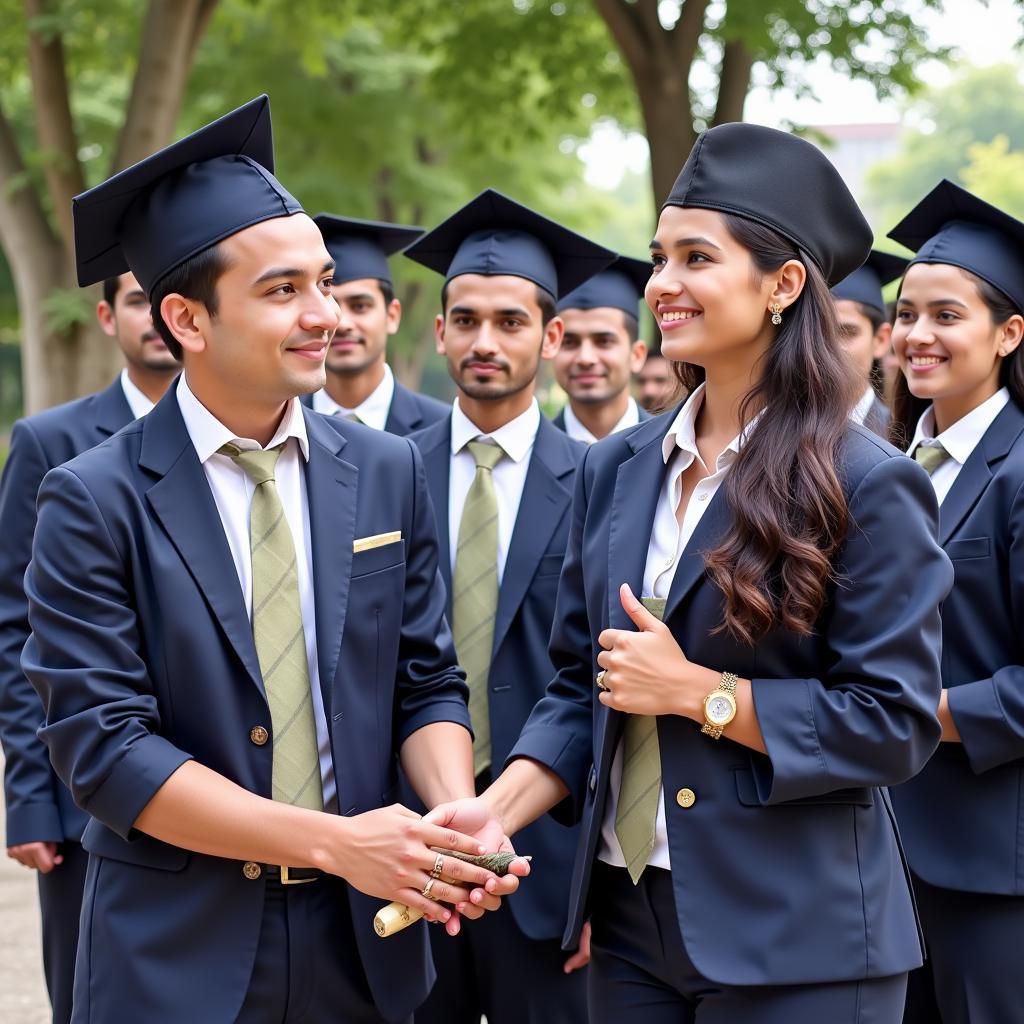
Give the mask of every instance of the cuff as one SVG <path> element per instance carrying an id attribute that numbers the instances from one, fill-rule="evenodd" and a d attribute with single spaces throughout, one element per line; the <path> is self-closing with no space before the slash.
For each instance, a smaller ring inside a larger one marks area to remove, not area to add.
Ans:
<path id="1" fill-rule="evenodd" d="M 961 738 L 963 748 L 972 769 L 977 775 L 1023 756 L 1020 737 L 1009 728 L 999 700 L 994 680 L 990 678 L 948 688 L 948 704 L 950 712 Z"/>
<path id="2" fill-rule="evenodd" d="M 6 843 L 8 847 L 33 842 L 63 842 L 65 837 L 58 806 L 53 803 L 31 803 L 6 807 Z"/>
<path id="3" fill-rule="evenodd" d="M 425 726 L 438 722 L 451 722 L 462 726 L 473 735 L 467 704 L 463 699 L 451 698 L 452 699 L 437 700 L 405 717 L 402 721 L 397 734 L 397 745 L 399 749 L 412 734 Z"/>

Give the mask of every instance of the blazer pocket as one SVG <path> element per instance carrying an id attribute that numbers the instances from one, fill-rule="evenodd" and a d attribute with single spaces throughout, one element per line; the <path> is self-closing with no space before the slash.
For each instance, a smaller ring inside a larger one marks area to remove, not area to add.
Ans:
<path id="1" fill-rule="evenodd" d="M 832 792 L 805 797 L 770 805 L 763 804 L 759 798 L 752 772 L 746 769 L 733 769 L 738 800 L 742 805 L 752 807 L 762 807 L 769 810 L 779 807 L 818 806 L 827 805 L 848 805 L 870 807 L 874 802 L 874 790 L 867 787 L 856 787 L 836 790 Z"/>
<path id="2" fill-rule="evenodd" d="M 556 575 L 560 575 L 564 558 L 562 554 L 550 554 L 544 556 L 540 559 L 536 573 L 537 577 Z"/>
<path id="3" fill-rule="evenodd" d="M 143 867 L 178 873 L 185 868 L 191 857 L 190 851 L 162 842 L 140 832 L 132 832 L 134 838 L 126 840 L 92 820 L 83 834 L 82 845 L 90 853 L 108 859 Z"/>
<path id="4" fill-rule="evenodd" d="M 402 563 L 405 558 L 405 544 L 400 540 L 382 546 L 378 546 L 355 552 L 353 556 L 350 575 L 353 579 L 386 569 Z"/>
<path id="5" fill-rule="evenodd" d="M 959 560 L 988 557 L 990 553 L 990 537 L 984 536 L 982 537 L 956 539 L 948 542 L 945 546 L 945 550 L 949 558 L 954 561 Z"/>

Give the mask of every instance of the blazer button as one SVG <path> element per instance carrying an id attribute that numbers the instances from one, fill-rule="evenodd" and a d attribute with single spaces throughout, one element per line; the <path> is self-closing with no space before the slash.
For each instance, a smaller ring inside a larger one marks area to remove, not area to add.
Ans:
<path id="1" fill-rule="evenodd" d="M 689 788 L 682 788 L 677 792 L 676 797 L 677 804 L 682 808 L 687 809 L 693 806 L 696 800 L 696 796 L 693 790 Z"/>
<path id="2" fill-rule="evenodd" d="M 256 880 L 262 875 L 262 868 L 260 864 L 255 862 L 245 862 L 243 865 L 242 872 L 246 879 L 251 880 Z"/>
<path id="3" fill-rule="evenodd" d="M 266 744 L 269 738 L 268 730 L 262 726 L 254 726 L 250 731 L 250 739 L 253 744 L 258 746 L 262 746 Z"/>
<path id="4" fill-rule="evenodd" d="M 591 792 L 595 791 L 596 787 L 597 777 L 596 767 L 592 766 L 590 771 L 588 783 Z"/>

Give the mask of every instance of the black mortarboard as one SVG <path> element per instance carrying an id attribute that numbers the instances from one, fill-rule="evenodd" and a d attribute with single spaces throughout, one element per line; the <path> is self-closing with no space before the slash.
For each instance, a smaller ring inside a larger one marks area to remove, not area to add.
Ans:
<path id="1" fill-rule="evenodd" d="M 487 189 L 405 250 L 405 255 L 445 276 L 447 282 L 462 274 L 507 275 L 522 277 L 535 283 L 558 299 L 610 264 L 617 257 L 614 252 L 596 244 L 492 189 Z"/>
<path id="2" fill-rule="evenodd" d="M 887 236 L 917 253 L 910 263 L 939 263 L 952 265 L 971 272 L 1003 292 L 1019 309 L 1024 310 L 1024 224 L 948 180 L 942 180 Z"/>
<path id="3" fill-rule="evenodd" d="M 832 287 L 864 263 L 872 244 L 872 231 L 837 170 L 817 147 L 796 136 L 766 127 L 744 123 L 727 123 L 705 131 L 697 140 L 664 205 L 707 208 L 748 218 L 775 230 L 808 253 Z"/>
<path id="4" fill-rule="evenodd" d="M 274 164 L 269 98 L 263 95 L 126 169 L 72 200 L 78 282 L 83 286 L 131 271 L 148 295 L 161 278 L 184 261 L 245 228 L 265 220 L 301 212 L 301 206 L 279 183 L 272 173 Z"/>
<path id="5" fill-rule="evenodd" d="M 652 261 L 619 256 L 609 267 L 593 276 L 562 298 L 558 304 L 558 312 L 570 309 L 616 308 L 636 317 L 638 313 L 638 306 L 652 272 Z"/>
<path id="6" fill-rule="evenodd" d="M 348 218 L 322 213 L 313 218 L 324 238 L 327 249 L 336 263 L 333 280 L 335 284 L 366 278 L 382 280 L 390 284 L 392 280 L 387 257 L 400 251 L 425 233 L 423 228 Z"/>
<path id="7" fill-rule="evenodd" d="M 832 289 L 833 296 L 837 299 L 851 300 L 872 307 L 885 316 L 886 310 L 882 290 L 885 285 L 901 276 L 909 263 L 908 259 L 878 250 L 872 250 L 863 266 L 856 270 Z"/>

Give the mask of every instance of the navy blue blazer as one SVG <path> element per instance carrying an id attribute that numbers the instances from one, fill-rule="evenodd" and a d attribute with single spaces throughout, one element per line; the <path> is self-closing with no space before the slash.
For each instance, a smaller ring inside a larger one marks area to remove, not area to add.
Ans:
<path id="1" fill-rule="evenodd" d="M 959 473 L 941 507 L 939 540 L 954 565 L 955 583 L 943 606 L 942 684 L 949 689 L 949 705 L 963 744 L 943 743 L 919 776 L 892 792 L 911 867 L 919 877 L 936 887 L 991 894 L 1024 895 L 1024 576 L 1024 413 L 1012 400 L 995 419 Z"/>
<path id="2" fill-rule="evenodd" d="M 865 427 L 884 439 L 888 438 L 891 421 L 891 411 L 884 401 L 876 396 L 873 401 L 864 420 Z"/>
<path id="3" fill-rule="evenodd" d="M 44 713 L 39 697 L 23 673 L 19 658 L 29 634 L 28 609 L 23 587 L 24 574 L 30 560 L 38 491 L 46 472 L 107 439 L 134 419 L 119 377 L 107 389 L 16 422 L 12 430 L 9 453 L 0 482 L 0 646 L 0 735 L 5 755 L 6 842 L 8 846 L 31 842 L 79 841 L 88 820 L 52 769 L 47 749 L 37 736 L 37 730 L 43 723 Z"/>
<path id="4" fill-rule="evenodd" d="M 271 723 L 249 619 L 219 515 L 172 390 L 147 417 L 47 476 L 41 488 L 32 563 L 26 578 L 32 633 L 23 653 L 23 667 L 46 705 L 45 741 L 56 769 L 90 820 L 82 842 L 90 853 L 76 979 L 76 1002 L 90 1020 L 145 1020 L 154 1024 L 221 1024 L 236 1017 L 248 985 L 263 915 L 265 875 L 250 881 L 240 862 L 203 855 L 161 842 L 134 829 L 133 822 L 167 778 L 186 760 L 194 759 L 256 794 L 271 797 L 272 749 L 249 740 L 252 727 Z M 467 693 L 445 620 L 435 524 L 419 453 L 409 441 L 306 411 L 309 452 L 306 476 L 313 559 L 319 675 L 328 719 L 341 814 L 353 815 L 393 802 L 397 793 L 396 751 L 412 732 L 434 721 L 468 724 Z M 374 1000 L 387 1019 L 402 1019 L 424 1000 L 434 979 L 426 928 L 417 925 L 382 943 L 370 925 L 380 901 L 349 889 L 357 946 Z M 353 553 L 354 539 L 400 530 L 402 541 Z M 394 963 L 402 963 L 402 985 L 395 985 Z"/>
<path id="5" fill-rule="evenodd" d="M 500 588 L 489 678 L 489 715 L 494 766 L 501 765 L 515 744 L 521 729 L 553 673 L 548 647 L 554 613 L 557 587 L 568 537 L 573 478 L 586 447 L 566 437 L 542 417 L 532 452 Z M 520 930 L 532 939 L 557 939 L 565 929 L 567 894 L 579 832 L 545 818 L 524 830 L 517 839 L 517 848 L 533 856 L 537 870 L 508 904 Z M 450 595 L 451 588 L 451 561 L 448 525 L 451 452 L 451 416 L 411 438 L 420 447 L 440 530 L 440 565 Z"/>
<path id="6" fill-rule="evenodd" d="M 451 406 L 429 396 L 415 392 L 403 385 L 396 378 L 393 396 L 384 428 L 385 432 L 402 436 L 408 436 L 414 432 L 446 418 L 451 412 Z M 312 408 L 312 395 L 302 395 L 300 401 L 308 408 Z"/>
<path id="7" fill-rule="evenodd" d="M 564 433 L 566 429 L 565 418 L 565 409 L 564 407 L 552 418 L 551 423 Z M 637 407 L 639 415 L 639 423 L 643 423 L 651 418 L 650 414 L 638 404 Z"/>
<path id="8" fill-rule="evenodd" d="M 909 883 L 885 787 L 915 775 L 938 744 L 940 602 L 952 583 L 952 569 L 935 539 L 937 520 L 935 496 L 924 471 L 862 427 L 850 425 L 842 470 L 854 524 L 835 562 L 836 578 L 812 636 L 804 638 L 778 628 L 750 648 L 715 630 L 722 620 L 723 596 L 706 575 L 703 557 L 721 538 L 731 519 L 724 488 L 711 500 L 677 567 L 664 618 L 686 655 L 699 664 L 752 679 L 755 707 L 768 754 L 701 735 L 697 722 L 665 715 L 658 722 L 669 844 L 679 927 L 687 952 L 699 971 L 714 983 L 732 985 L 799 984 L 886 976 L 920 965 L 922 949 Z M 639 595 L 663 473 L 662 440 L 678 409 L 591 446 L 577 475 L 572 527 L 557 601 L 551 651 L 557 673 L 510 755 L 546 764 L 565 781 L 571 795 L 553 812 L 563 820 L 581 820 L 583 836 L 575 866 L 565 946 L 572 947 L 587 913 L 591 876 L 607 802 L 611 764 L 625 716 L 595 701 L 596 638 L 604 628 L 633 629 L 616 592 L 624 581 Z M 697 801 L 685 810 L 675 797 L 682 787 L 693 789 Z"/>

